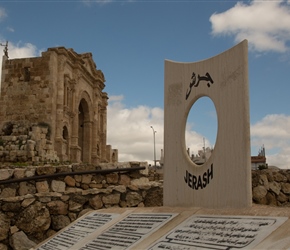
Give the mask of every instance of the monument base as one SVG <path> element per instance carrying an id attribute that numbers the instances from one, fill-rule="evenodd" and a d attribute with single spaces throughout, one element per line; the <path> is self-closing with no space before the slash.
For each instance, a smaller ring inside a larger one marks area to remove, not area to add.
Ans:
<path id="1" fill-rule="evenodd" d="M 193 207 L 193 208 L 170 207 L 118 208 L 111 208 L 91 211 L 86 214 L 44 242 L 33 249 L 43 250 L 48 249 L 80 249 L 82 250 L 93 249 L 209 249 L 290 249 L 290 208 L 285 208 L 255 205 L 251 206 L 253 207 L 240 209 L 209 209 Z"/>

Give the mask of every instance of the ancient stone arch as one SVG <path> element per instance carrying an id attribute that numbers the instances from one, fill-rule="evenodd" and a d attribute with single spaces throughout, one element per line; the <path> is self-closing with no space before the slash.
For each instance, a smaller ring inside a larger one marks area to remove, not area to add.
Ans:
<path id="1" fill-rule="evenodd" d="M 0 102 L 0 136 L 4 135 L 2 130 L 5 124 L 11 124 L 14 130 L 11 136 L 17 135 L 30 130 L 32 126 L 45 126 L 47 130 L 36 130 L 46 132 L 47 141 L 43 142 L 41 132 L 37 137 L 37 153 L 34 148 L 30 153 L 30 161 L 46 161 L 56 154 L 60 161 L 96 163 L 103 162 L 112 162 L 111 155 L 106 153 L 107 114 L 108 96 L 103 90 L 105 86 L 105 79 L 101 70 L 97 70 L 91 53 L 78 54 L 72 49 L 67 49 L 63 47 L 50 48 L 39 57 L 34 58 L 10 59 L 4 55 L 2 69 L 2 80 Z M 6 156 L 5 161 L 11 159 Z"/>

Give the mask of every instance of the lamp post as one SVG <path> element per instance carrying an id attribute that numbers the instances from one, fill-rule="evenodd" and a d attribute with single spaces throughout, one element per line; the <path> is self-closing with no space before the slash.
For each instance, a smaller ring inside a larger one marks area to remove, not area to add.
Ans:
<path id="1" fill-rule="evenodd" d="M 153 126 L 151 126 L 153 132 L 154 146 L 154 166 L 156 169 L 156 155 L 155 140 L 155 133 L 158 132 L 154 130 Z"/>

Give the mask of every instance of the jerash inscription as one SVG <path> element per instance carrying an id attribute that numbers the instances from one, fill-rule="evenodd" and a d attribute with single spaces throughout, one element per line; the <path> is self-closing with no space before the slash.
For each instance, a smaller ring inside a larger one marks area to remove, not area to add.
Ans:
<path id="1" fill-rule="evenodd" d="M 105 76 L 96 66 L 91 53 L 79 54 L 72 49 L 61 47 L 51 48 L 34 58 L 9 59 L 7 42 L 4 50 L 1 85 L 0 109 L 0 250 L 34 250 L 161 249 L 181 250 L 202 249 L 290 249 L 290 173 L 271 169 L 251 171 L 248 65 L 248 45 L 246 40 L 226 51 L 201 62 L 188 63 L 165 61 L 164 98 L 164 165 L 161 171 L 149 168 L 148 163 L 139 161 L 118 162 L 118 150 L 107 144 L 107 109 L 109 97 L 105 91 Z M 217 111 L 218 127 L 216 143 L 209 158 L 200 165 L 195 164 L 189 156 L 185 144 L 185 130 L 188 114 L 198 99 L 205 96 L 211 99 Z"/>

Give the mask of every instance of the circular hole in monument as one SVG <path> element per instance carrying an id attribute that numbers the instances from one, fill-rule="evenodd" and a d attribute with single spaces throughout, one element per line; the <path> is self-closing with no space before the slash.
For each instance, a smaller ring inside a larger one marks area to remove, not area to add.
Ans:
<path id="1" fill-rule="evenodd" d="M 217 132 L 217 115 L 216 110 L 214 104 L 210 98 L 206 96 L 203 96 L 196 101 L 192 106 L 188 114 L 187 118 L 185 134 L 185 140 L 187 153 L 193 163 L 197 165 L 203 165 L 210 157 L 213 152 L 216 140 Z"/>

